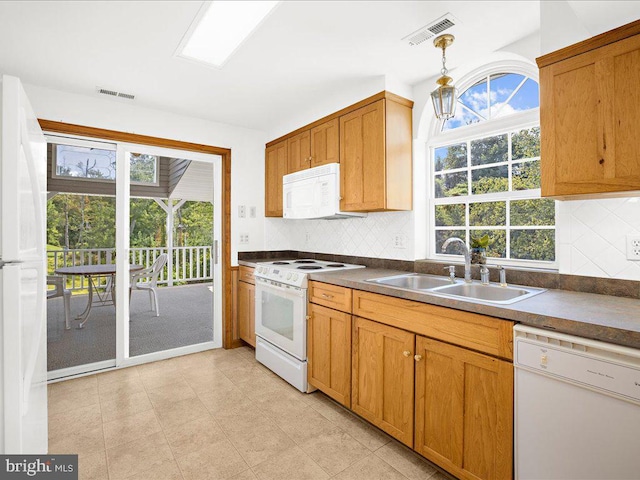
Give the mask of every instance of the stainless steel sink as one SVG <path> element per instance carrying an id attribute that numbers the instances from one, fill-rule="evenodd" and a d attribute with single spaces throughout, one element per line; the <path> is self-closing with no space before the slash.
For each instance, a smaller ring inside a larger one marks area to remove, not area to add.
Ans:
<path id="1" fill-rule="evenodd" d="M 499 285 L 492 284 L 470 283 L 459 283 L 461 284 L 450 285 L 437 288 L 431 290 L 431 293 L 448 295 L 497 304 L 511 304 L 544 292 L 545 289 L 531 287 L 509 286 L 504 287 Z"/>
<path id="2" fill-rule="evenodd" d="M 395 287 L 412 290 L 419 290 L 419 291 L 432 289 L 437 287 L 450 286 L 456 286 L 452 284 L 449 278 L 431 275 L 419 274 L 403 274 L 399 275 L 366 280 L 369 282 Z"/>

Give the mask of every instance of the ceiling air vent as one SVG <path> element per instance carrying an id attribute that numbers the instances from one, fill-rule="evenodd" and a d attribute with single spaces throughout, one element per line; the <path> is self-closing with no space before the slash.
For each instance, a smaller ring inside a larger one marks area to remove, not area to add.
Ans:
<path id="1" fill-rule="evenodd" d="M 455 19 L 452 14 L 448 13 L 447 14 L 403 38 L 402 41 L 407 41 L 410 46 L 416 46 L 431 38 L 444 32 L 458 23 Z"/>
<path id="2" fill-rule="evenodd" d="M 106 95 L 114 97 L 127 99 L 130 100 L 134 100 L 136 95 L 121 92 L 117 92 L 117 91 L 100 87 L 96 87 L 96 90 L 98 94 Z"/>

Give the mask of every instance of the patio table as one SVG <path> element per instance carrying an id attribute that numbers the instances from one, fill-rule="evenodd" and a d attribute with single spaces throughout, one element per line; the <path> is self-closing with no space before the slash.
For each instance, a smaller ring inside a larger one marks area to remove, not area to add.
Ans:
<path id="1" fill-rule="evenodd" d="M 115 305 L 115 282 L 116 264 L 98 264 L 94 265 L 82 265 L 78 266 L 62 267 L 55 270 L 55 274 L 66 275 L 81 275 L 88 279 L 88 300 L 84 311 L 75 318 L 82 322 L 75 328 L 82 329 L 89 318 L 89 315 L 94 304 L 93 297 L 95 292 L 98 296 L 98 301 L 96 302 L 98 306 Z M 108 277 L 107 284 L 107 289 L 110 289 L 110 299 L 107 291 L 100 293 L 98 282 L 100 277 Z M 130 272 L 142 270 L 144 266 L 136 264 L 130 264 Z"/>

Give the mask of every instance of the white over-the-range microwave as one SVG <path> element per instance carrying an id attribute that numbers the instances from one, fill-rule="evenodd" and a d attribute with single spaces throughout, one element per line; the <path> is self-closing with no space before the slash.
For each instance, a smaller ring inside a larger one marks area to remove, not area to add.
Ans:
<path id="1" fill-rule="evenodd" d="M 340 163 L 332 163 L 289 174 L 283 177 L 283 217 L 289 219 L 334 219 L 354 217 L 364 217 L 367 213 L 344 212 L 340 211 Z"/>

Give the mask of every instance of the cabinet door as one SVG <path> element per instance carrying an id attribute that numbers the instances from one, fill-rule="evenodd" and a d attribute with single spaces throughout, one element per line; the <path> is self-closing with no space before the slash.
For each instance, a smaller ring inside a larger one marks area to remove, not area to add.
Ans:
<path id="1" fill-rule="evenodd" d="M 287 172 L 287 142 L 284 141 L 266 148 L 265 161 L 265 217 L 282 217 L 283 213 L 283 190 L 282 192 L 283 177 Z"/>
<path id="2" fill-rule="evenodd" d="M 340 118 L 340 128 L 341 198 L 340 207 L 344 211 L 369 211 L 385 209 L 385 104 L 383 99 L 356 110 Z"/>
<path id="3" fill-rule="evenodd" d="M 308 361 L 308 382 L 329 396 L 345 406 L 350 408 L 351 376 L 351 315 L 314 304 L 309 304 L 308 337 L 307 345 Z"/>
<path id="4" fill-rule="evenodd" d="M 287 140 L 288 156 L 288 173 L 291 173 L 309 168 L 310 164 L 310 131 L 307 130 Z"/>
<path id="5" fill-rule="evenodd" d="M 339 163 L 339 119 L 338 118 L 322 124 L 311 129 L 311 148 L 310 152 L 311 162 L 311 167 L 314 167 L 330 163 Z"/>
<path id="6" fill-rule="evenodd" d="M 637 144 L 638 126 L 640 119 L 640 34 L 597 49 L 550 65 L 541 69 L 540 83 L 541 89 L 541 161 L 542 168 L 541 187 L 543 196 L 582 194 L 636 190 L 640 189 L 640 151 Z"/>
<path id="7" fill-rule="evenodd" d="M 513 417 L 513 367 L 510 363 L 424 337 L 416 336 L 416 353 L 422 358 L 416 363 L 415 430 L 415 450 L 427 458 L 460 478 L 471 479 L 512 479 Z"/>
<path id="8" fill-rule="evenodd" d="M 408 446 L 413 446 L 414 405 L 414 354 L 415 334 L 360 318 L 355 316 L 353 321 L 352 386 L 352 410 Z"/>
<path id="9" fill-rule="evenodd" d="M 238 283 L 238 315 L 239 335 L 242 340 L 255 347 L 255 286 L 240 280 Z"/>

